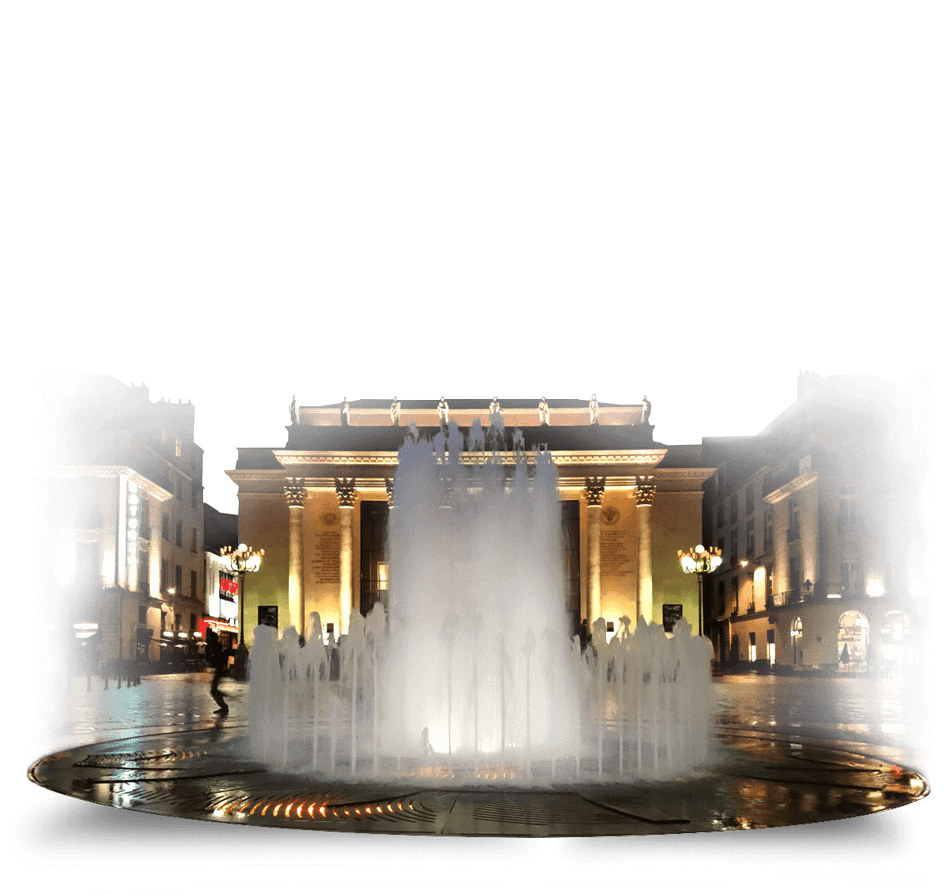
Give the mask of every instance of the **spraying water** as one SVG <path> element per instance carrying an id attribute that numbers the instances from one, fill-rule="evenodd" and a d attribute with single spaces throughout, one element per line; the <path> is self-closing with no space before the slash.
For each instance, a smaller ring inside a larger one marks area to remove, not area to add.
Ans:
<path id="1" fill-rule="evenodd" d="M 582 777 L 670 775 L 700 765 L 706 757 L 711 698 L 708 644 L 680 620 L 672 638 L 641 618 L 632 632 L 629 618 L 622 619 L 620 632 L 608 644 L 605 622 L 597 620 L 589 648 L 569 636 L 563 577 L 563 550 L 556 468 L 548 453 L 536 452 L 533 464 L 516 437 L 513 466 L 485 445 L 503 443 L 503 433 L 494 425 L 486 437 L 474 423 L 467 454 L 456 423 L 450 422 L 431 443 L 411 433 L 400 452 L 389 528 L 390 616 L 378 604 L 365 618 L 355 609 L 340 643 L 338 675 L 323 644 L 319 615 L 312 613 L 303 648 L 293 627 L 279 639 L 272 628 L 256 628 L 250 690 L 251 743 L 257 756 L 290 768 L 352 777 L 461 775 L 473 779 L 559 780 Z"/>

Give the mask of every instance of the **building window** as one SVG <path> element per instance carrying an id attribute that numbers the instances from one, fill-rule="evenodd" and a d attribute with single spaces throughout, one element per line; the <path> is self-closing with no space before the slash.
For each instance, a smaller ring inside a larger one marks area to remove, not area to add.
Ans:
<path id="1" fill-rule="evenodd" d="M 183 545 L 182 540 L 182 535 L 183 525 L 181 521 L 176 523 L 175 544 L 180 547 Z"/>
<path id="2" fill-rule="evenodd" d="M 716 506 L 716 525 L 720 527 L 724 525 L 724 506 L 723 501 L 719 500 Z"/>
<path id="3" fill-rule="evenodd" d="M 773 549 L 774 537 L 774 518 L 772 510 L 770 509 L 764 513 L 764 552 L 771 553 Z"/>
<path id="4" fill-rule="evenodd" d="M 175 457 L 181 457 L 182 453 L 182 443 L 180 439 L 175 439 Z M 179 496 L 180 498 L 180 491 Z"/>
<path id="5" fill-rule="evenodd" d="M 148 498 L 143 497 L 141 501 L 141 525 L 139 535 L 142 539 L 151 540 L 150 517 L 150 506 Z"/>
<path id="6" fill-rule="evenodd" d="M 756 638 L 754 632 L 749 632 L 749 662 L 756 662 Z"/>
<path id="7" fill-rule="evenodd" d="M 147 623 L 147 608 L 144 604 L 139 607 L 139 623 L 143 625 Z"/>
<path id="8" fill-rule="evenodd" d="M 179 476 L 176 480 L 176 495 L 179 500 L 182 499 L 183 489 L 182 480 Z"/>
<path id="9" fill-rule="evenodd" d="M 738 578 L 732 578 L 730 583 L 731 593 L 731 599 L 733 606 L 733 614 L 738 614 L 739 589 Z"/>
<path id="10" fill-rule="evenodd" d="M 166 540 L 170 540 L 170 519 L 169 514 L 162 512 L 162 537 Z"/>
<path id="11" fill-rule="evenodd" d="M 799 515 L 799 507 L 798 500 L 793 498 L 789 502 L 789 515 L 788 534 L 789 540 L 796 540 L 800 538 Z"/>
<path id="12" fill-rule="evenodd" d="M 755 521 L 751 519 L 747 522 L 746 531 L 746 556 L 752 559 L 755 555 Z"/>
<path id="13" fill-rule="evenodd" d="M 176 564 L 175 569 L 175 590 L 176 594 L 182 594 L 182 566 Z"/>
<path id="14" fill-rule="evenodd" d="M 149 555 L 148 550 L 140 550 L 139 554 L 138 577 L 138 588 L 140 592 L 147 593 L 149 589 Z"/>
<path id="15" fill-rule="evenodd" d="M 196 508 L 197 504 L 198 486 L 197 482 L 192 481 L 191 484 L 191 504 L 192 508 Z"/>
<path id="16" fill-rule="evenodd" d="M 860 586 L 859 567 L 858 562 L 854 561 L 845 561 L 840 564 L 842 590 L 847 593 L 854 595 L 860 594 Z"/>
<path id="17" fill-rule="evenodd" d="M 730 496 L 730 523 L 736 523 L 738 519 L 738 497 L 735 493 Z"/>
<path id="18" fill-rule="evenodd" d="M 197 600 L 198 598 L 197 571 L 192 570 L 190 573 L 191 598 Z"/>
<path id="19" fill-rule="evenodd" d="M 163 558 L 161 561 L 160 582 L 160 588 L 163 594 L 166 590 L 168 585 L 168 560 Z"/>
<path id="20" fill-rule="evenodd" d="M 767 568 L 765 577 L 766 595 L 767 599 L 770 599 L 773 595 L 773 568 Z"/>
<path id="21" fill-rule="evenodd" d="M 750 482 L 746 487 L 745 497 L 746 499 L 746 514 L 751 514 L 754 510 L 754 497 L 753 484 Z"/>
<path id="22" fill-rule="evenodd" d="M 725 595 L 725 580 L 720 580 L 717 585 L 717 612 L 720 616 L 725 615 L 725 608 L 726 604 Z"/>
<path id="23" fill-rule="evenodd" d="M 734 527 L 731 531 L 730 544 L 730 563 L 735 563 L 739 559 L 738 540 L 738 530 Z"/>
<path id="24" fill-rule="evenodd" d="M 198 535 L 197 528 L 193 527 L 192 529 L 191 546 L 191 553 L 197 553 L 198 549 Z"/>
<path id="25" fill-rule="evenodd" d="M 195 613 L 190 613 L 190 630 L 194 631 L 197 627 L 197 617 Z"/>
<path id="26" fill-rule="evenodd" d="M 844 530 L 855 530 L 857 526 L 857 500 L 855 487 L 843 487 L 839 494 L 839 506 L 838 523 L 839 531 Z"/>

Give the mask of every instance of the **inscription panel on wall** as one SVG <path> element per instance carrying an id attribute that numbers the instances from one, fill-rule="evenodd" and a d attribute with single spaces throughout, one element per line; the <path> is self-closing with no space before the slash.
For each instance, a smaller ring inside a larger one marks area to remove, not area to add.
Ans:
<path id="1" fill-rule="evenodd" d="M 340 542 L 339 517 L 337 513 L 330 511 L 321 512 L 320 522 L 321 526 L 317 529 L 311 564 L 314 582 L 318 585 L 339 584 L 340 578 L 340 567 L 339 562 Z M 325 527 L 329 524 L 337 527 Z"/>
<path id="2" fill-rule="evenodd" d="M 340 514 L 335 492 L 330 490 L 317 492 L 306 502 L 304 524 L 305 611 L 319 611 L 322 623 L 334 622 L 339 624 L 340 546 Z"/>
<path id="3" fill-rule="evenodd" d="M 607 505 L 601 510 L 600 545 L 601 577 L 623 577 L 635 574 L 635 562 L 634 545 L 631 541 L 632 534 L 628 521 L 617 507 Z"/>

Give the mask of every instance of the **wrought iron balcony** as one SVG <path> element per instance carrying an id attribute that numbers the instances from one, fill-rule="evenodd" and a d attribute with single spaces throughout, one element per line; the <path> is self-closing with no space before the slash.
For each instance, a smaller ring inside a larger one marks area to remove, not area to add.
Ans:
<path id="1" fill-rule="evenodd" d="M 800 603 L 804 601 L 802 591 L 798 588 L 775 594 L 771 597 L 767 597 L 767 607 L 777 607 Z"/>

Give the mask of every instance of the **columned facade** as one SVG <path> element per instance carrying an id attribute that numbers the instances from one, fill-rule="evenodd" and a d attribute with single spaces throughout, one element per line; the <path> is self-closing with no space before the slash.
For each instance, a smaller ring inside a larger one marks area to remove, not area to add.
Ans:
<path id="1" fill-rule="evenodd" d="M 601 617 L 600 560 L 600 513 L 606 481 L 606 477 L 596 478 L 586 478 L 584 495 L 587 508 L 588 544 L 587 607 L 587 617 L 590 623 Z"/>
<path id="2" fill-rule="evenodd" d="M 656 494 L 656 487 L 653 476 L 638 476 L 635 488 L 638 524 L 638 598 L 637 615 L 652 619 L 653 615 L 652 541 L 651 536 L 651 511 Z"/>
<path id="3" fill-rule="evenodd" d="M 356 496 L 356 479 L 337 479 L 335 484 L 340 513 L 340 589 L 339 593 L 340 615 L 340 632 L 344 634 L 348 631 L 349 619 L 353 606 L 353 583 L 352 579 L 353 547 L 353 513 Z"/>
<path id="4" fill-rule="evenodd" d="M 701 485 L 713 470 L 704 468 L 701 446 L 670 447 L 654 442 L 640 405 L 598 404 L 597 424 L 592 424 L 587 400 L 547 400 L 547 413 L 539 426 L 538 399 L 512 405 L 501 399 L 492 424 L 491 403 L 447 401 L 442 420 L 437 402 L 401 400 L 395 418 L 389 401 L 351 401 L 347 425 L 341 424 L 340 407 L 301 407 L 292 415 L 285 447 L 240 449 L 237 468 L 228 473 L 238 486 L 240 541 L 267 550 L 260 572 L 246 578 L 245 617 L 248 635 L 260 622 L 306 630 L 311 612 L 318 612 L 327 639 L 346 633 L 351 613 L 383 600 L 390 611 L 388 587 L 389 557 L 400 548 L 391 538 L 393 513 L 398 513 L 398 452 L 408 438 L 429 439 L 434 451 L 454 424 L 463 438 L 462 468 L 496 461 L 505 477 L 512 475 L 519 454 L 527 460 L 529 480 L 539 451 L 546 450 L 557 469 L 564 551 L 565 624 L 571 634 L 578 633 L 581 621 L 605 620 L 609 636 L 621 629 L 623 617 L 658 623 L 680 611 L 696 628 L 698 611 L 695 582 L 678 568 L 677 552 L 702 540 Z M 470 425 L 481 419 L 482 437 Z"/>
<path id="5" fill-rule="evenodd" d="M 288 606 L 291 622 L 299 630 L 305 629 L 304 620 L 303 577 L 303 512 L 306 490 L 298 479 L 293 479 L 284 489 L 288 504 L 290 517 L 289 532 Z"/>

